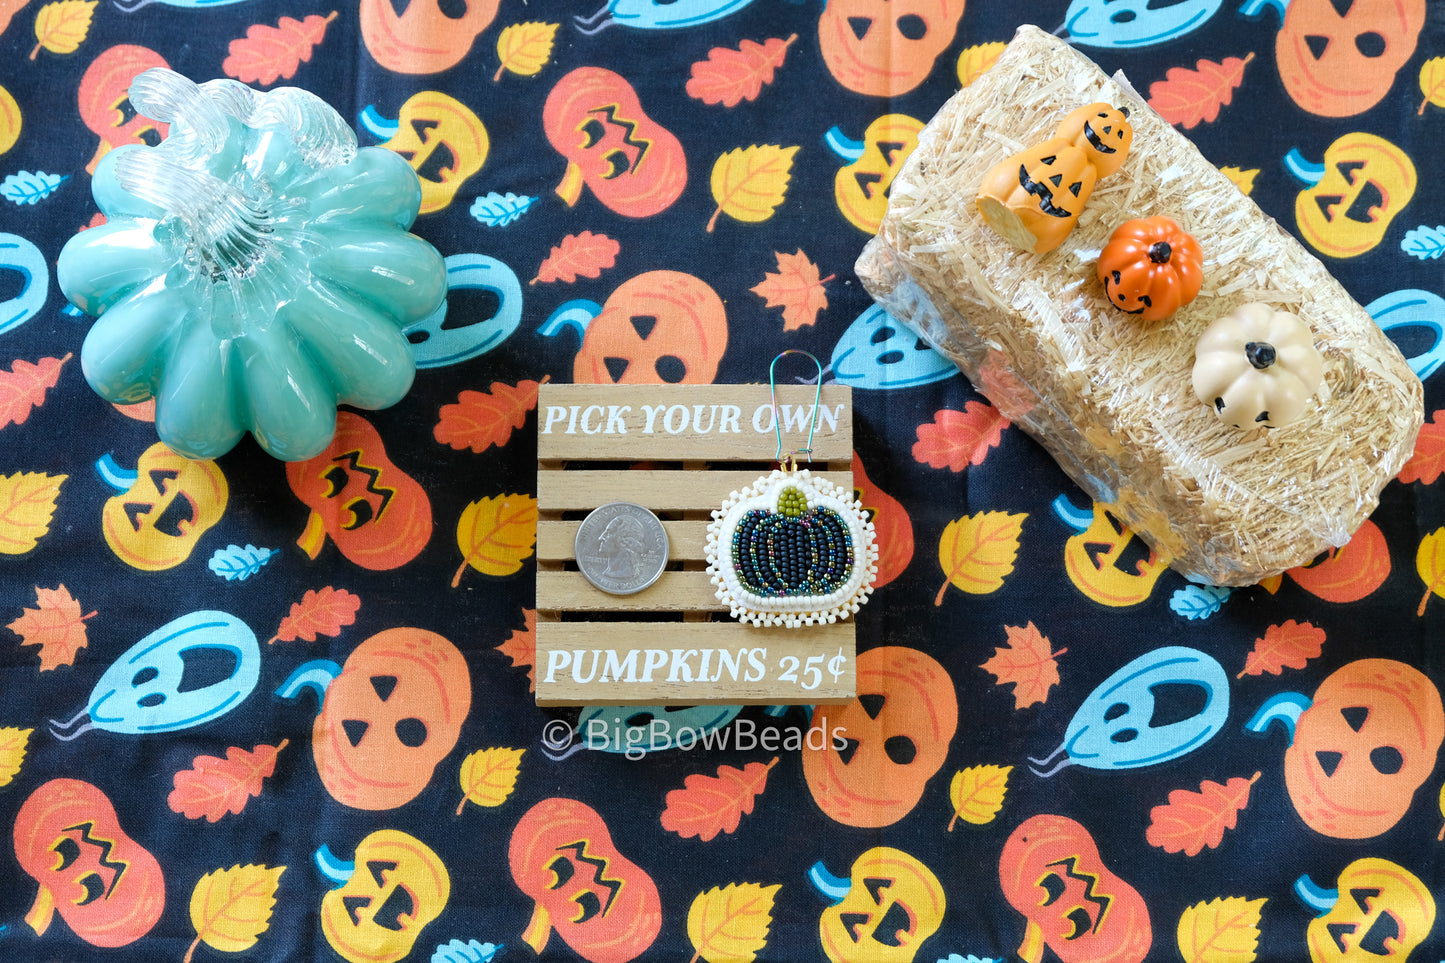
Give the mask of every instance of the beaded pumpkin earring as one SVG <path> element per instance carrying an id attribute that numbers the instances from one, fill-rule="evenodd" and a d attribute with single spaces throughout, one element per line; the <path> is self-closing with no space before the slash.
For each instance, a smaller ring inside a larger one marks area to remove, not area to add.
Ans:
<path id="1" fill-rule="evenodd" d="M 867 600 L 877 576 L 878 552 L 873 524 L 850 492 L 798 465 L 798 455 L 811 455 L 821 392 L 822 366 L 812 354 L 790 348 L 777 356 L 770 367 L 770 385 L 779 468 L 734 492 L 712 514 L 707 543 L 708 568 L 718 599 L 729 607 L 732 617 L 757 626 L 781 625 L 791 627 L 835 622 L 857 612 Z M 781 422 L 777 409 L 775 371 L 778 360 L 788 354 L 805 354 L 818 366 L 818 390 L 815 394 L 807 446 L 784 454 Z"/>

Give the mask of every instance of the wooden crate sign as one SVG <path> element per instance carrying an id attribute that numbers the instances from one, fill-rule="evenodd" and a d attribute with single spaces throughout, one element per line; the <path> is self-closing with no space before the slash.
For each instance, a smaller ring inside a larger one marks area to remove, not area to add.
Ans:
<path id="1" fill-rule="evenodd" d="M 777 447 L 773 407 L 767 385 L 598 386 L 546 384 L 540 388 L 538 408 L 538 484 L 536 694 L 538 705 L 807 704 L 844 701 L 855 695 L 855 627 L 853 621 L 793 629 L 744 625 L 730 618 L 706 572 L 706 537 L 711 514 L 729 495 L 775 467 Z M 669 543 L 669 565 L 653 585 L 633 595 L 613 595 L 596 588 L 578 571 L 575 544 L 581 521 L 592 509 L 612 501 L 634 502 L 661 518 Z M 819 404 L 810 471 L 851 492 L 852 427 L 851 388 L 825 385 Z M 815 388 L 792 385 L 779 387 L 777 407 L 785 451 L 806 447 Z"/>

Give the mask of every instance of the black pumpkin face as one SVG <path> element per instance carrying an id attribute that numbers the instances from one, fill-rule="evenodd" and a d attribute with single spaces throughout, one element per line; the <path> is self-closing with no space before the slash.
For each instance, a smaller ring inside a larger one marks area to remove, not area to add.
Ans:
<path id="1" fill-rule="evenodd" d="M 854 548 L 847 524 L 834 510 L 819 506 L 808 508 L 803 493 L 795 488 L 788 488 L 779 493 L 777 513 L 756 509 L 747 512 L 738 524 L 731 549 L 733 565 L 744 588 L 761 597 L 823 596 L 834 592 L 848 581 L 853 572 Z"/>

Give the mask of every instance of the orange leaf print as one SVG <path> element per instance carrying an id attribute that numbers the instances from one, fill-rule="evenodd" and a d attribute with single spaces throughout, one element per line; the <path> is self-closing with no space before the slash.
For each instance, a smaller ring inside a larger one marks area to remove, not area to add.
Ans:
<path id="1" fill-rule="evenodd" d="M 68 352 L 63 358 L 46 357 L 35 364 L 18 358 L 14 361 L 10 372 L 0 371 L 0 430 L 11 424 L 21 424 L 26 420 L 32 409 L 42 405 L 47 391 L 57 383 L 62 366 L 73 356 Z"/>
<path id="2" fill-rule="evenodd" d="M 302 62 L 309 61 L 314 47 L 323 40 L 327 26 L 339 15 L 334 11 L 324 17 L 312 14 L 300 22 L 288 16 L 281 17 L 276 28 L 259 23 L 249 27 L 244 38 L 234 40 L 229 43 L 229 55 L 222 63 L 223 73 L 246 83 L 272 84 L 279 78 L 292 79 Z"/>
<path id="3" fill-rule="evenodd" d="M 834 279 L 834 274 L 820 279 L 820 271 L 802 250 L 790 255 L 775 251 L 778 273 L 767 272 L 763 281 L 749 290 L 765 299 L 767 307 L 783 307 L 784 331 L 792 331 L 815 323 L 819 312 L 828 306 L 825 284 Z"/>
<path id="4" fill-rule="evenodd" d="M 535 692 L 536 669 L 535 665 L 536 651 L 536 633 L 537 613 L 535 609 L 524 609 L 524 628 L 512 632 L 508 639 L 497 646 L 497 650 L 508 657 L 514 667 L 526 667 L 530 692 Z"/>
<path id="5" fill-rule="evenodd" d="M 620 243 L 605 234 L 595 234 L 590 231 L 584 231 L 579 234 L 565 236 L 558 245 L 553 247 L 529 284 L 548 283 L 560 280 L 566 283 L 574 283 L 578 277 L 598 278 L 602 270 L 614 267 L 616 257 L 620 250 Z"/>
<path id="6" fill-rule="evenodd" d="M 1236 826 L 1238 813 L 1247 806 L 1251 787 L 1261 776 L 1257 771 L 1251 778 L 1235 777 L 1223 785 L 1209 780 L 1202 781 L 1199 792 L 1181 789 L 1170 792 L 1167 804 L 1154 807 L 1150 812 L 1151 820 L 1145 835 L 1150 844 L 1171 853 L 1183 852 L 1188 856 L 1197 855 L 1204 847 L 1217 848 L 1222 841 L 1224 832 Z"/>
<path id="7" fill-rule="evenodd" d="M 962 412 L 946 408 L 936 412 L 933 422 L 921 425 L 917 429 L 917 440 L 912 450 L 914 460 L 935 468 L 948 468 L 955 472 L 961 472 L 969 465 L 977 466 L 983 463 L 989 451 L 1000 443 L 1002 432 L 1011 423 L 995 408 L 980 401 L 969 401 Z"/>
<path id="8" fill-rule="evenodd" d="M 1165 80 L 1151 84 L 1147 103 L 1170 123 L 1189 129 L 1203 122 L 1212 122 L 1217 119 L 1220 108 L 1231 103 L 1233 93 L 1243 80 L 1244 67 L 1256 56 L 1252 52 L 1243 59 L 1231 57 L 1218 64 L 1203 58 L 1198 61 L 1195 69 L 1176 67 L 1167 71 Z"/>
<path id="9" fill-rule="evenodd" d="M 22 616 L 7 625 L 9 629 L 21 637 L 21 645 L 35 645 L 40 647 L 40 672 L 72 664 L 79 650 L 89 644 L 84 621 L 94 616 L 95 611 L 82 615 L 80 605 L 71 595 L 64 585 L 60 584 L 56 589 L 35 588 L 38 608 L 24 608 Z"/>
<path id="10" fill-rule="evenodd" d="M 312 643 L 321 635 L 332 637 L 339 635 L 343 627 L 354 623 L 361 601 L 359 597 L 345 590 L 327 586 L 319 590 L 306 590 L 301 601 L 292 605 L 288 614 L 281 622 L 276 635 L 268 640 L 268 645 L 277 641 L 291 642 L 299 638 Z"/>
<path id="11" fill-rule="evenodd" d="M 1433 484 L 1445 469 L 1445 422 L 1441 422 L 1441 416 L 1445 414 L 1445 410 L 1436 410 L 1420 430 L 1412 456 L 1403 467 L 1397 477 L 1403 483 L 1419 482 Z M 0 419 L 4 411 L 0 410 Z"/>
<path id="12" fill-rule="evenodd" d="M 173 779 L 174 788 L 167 799 L 170 809 L 190 819 L 204 818 L 213 824 L 227 813 L 240 814 L 251 798 L 261 793 L 263 780 L 273 774 L 278 754 L 289 744 L 284 738 L 277 746 L 261 745 L 249 751 L 234 747 L 227 748 L 225 759 L 207 755 L 195 756 L 192 768 L 177 772 Z"/>
<path id="13" fill-rule="evenodd" d="M 1290 620 L 1282 624 L 1268 627 L 1263 637 L 1257 639 L 1254 648 L 1247 657 L 1244 669 L 1238 674 L 1237 678 L 1266 673 L 1279 675 L 1284 668 L 1302 669 L 1309 660 L 1320 655 L 1325 638 L 1325 631 L 1307 622 L 1301 623 Z"/>
<path id="14" fill-rule="evenodd" d="M 500 382 L 493 382 L 490 392 L 466 390 L 459 394 L 457 403 L 443 406 L 434 433 L 436 440 L 457 450 L 468 448 L 477 454 L 494 445 L 500 448 L 506 444 L 514 430 L 522 428 L 529 412 L 536 407 L 540 385 L 549 381 L 548 375 L 539 382 L 523 380 L 514 387 Z"/>
<path id="15" fill-rule="evenodd" d="M 996 648 L 993 656 L 980 667 L 995 676 L 998 685 L 1014 685 L 1015 709 L 1022 709 L 1032 704 L 1045 702 L 1050 688 L 1060 682 L 1056 659 L 1068 650 L 1051 651 L 1051 642 L 1030 622 L 1024 627 L 1005 626 L 1007 645 Z"/>
<path id="16" fill-rule="evenodd" d="M 775 756 L 769 763 L 751 762 L 741 769 L 726 765 L 719 766 L 716 776 L 693 774 L 684 779 L 684 788 L 669 791 L 666 796 L 665 808 L 660 818 L 662 827 L 685 838 L 698 837 L 706 843 L 722 832 L 731 833 L 736 831 L 742 815 L 752 813 L 756 796 L 764 790 L 768 773 L 779 760 Z"/>
<path id="17" fill-rule="evenodd" d="M 751 101 L 757 98 L 765 85 L 772 82 L 775 70 L 784 63 L 788 47 L 798 38 L 795 33 L 786 40 L 772 38 L 760 43 L 744 39 L 738 49 L 713 48 L 706 59 L 693 64 L 685 88 L 688 95 L 707 104 L 734 107 L 744 99 Z"/>

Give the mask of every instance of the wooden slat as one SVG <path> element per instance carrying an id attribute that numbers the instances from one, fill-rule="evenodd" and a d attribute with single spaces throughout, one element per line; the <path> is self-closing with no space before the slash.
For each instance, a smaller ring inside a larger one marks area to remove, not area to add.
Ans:
<path id="1" fill-rule="evenodd" d="M 652 612 L 721 611 L 725 609 L 715 596 L 715 587 L 706 571 L 667 571 L 649 588 L 631 595 L 613 595 L 595 588 L 579 572 L 553 572 L 539 571 L 537 575 L 536 604 L 537 609 L 584 612 Z"/>
<path id="2" fill-rule="evenodd" d="M 718 471 L 698 472 L 653 470 L 555 471 L 539 470 L 537 485 L 537 500 L 542 511 L 589 510 L 610 501 L 631 501 L 655 511 L 710 510 L 720 506 L 730 493 L 752 483 L 762 474 L 757 471 Z M 813 474 L 851 491 L 852 475 L 849 471 L 836 472 L 820 471 Z"/>
<path id="3" fill-rule="evenodd" d="M 691 623 L 624 623 L 540 622 L 537 626 L 537 701 L 538 705 L 627 704 L 689 705 L 703 702 L 729 704 L 817 703 L 845 701 L 853 697 L 856 683 L 854 626 L 848 623 L 792 629 L 752 627 L 733 622 Z M 611 651 L 616 665 L 633 667 L 619 680 L 602 681 Z M 703 650 L 709 650 L 706 680 L 697 679 L 703 668 Z M 727 650 L 732 661 L 721 659 L 720 650 Z M 677 665 L 677 681 L 668 682 Z M 649 661 L 655 668 L 644 677 Z M 830 668 L 841 670 L 835 680 Z M 791 679 L 780 678 L 791 669 Z M 694 681 L 684 681 L 690 672 Z"/>
<path id="4" fill-rule="evenodd" d="M 663 520 L 663 525 L 668 537 L 670 559 L 676 561 L 701 561 L 706 559 L 707 521 L 679 521 Z M 569 561 L 575 559 L 575 540 L 581 521 L 554 521 L 545 519 L 539 522 L 536 549 L 538 559 L 544 561 Z"/>
<path id="5" fill-rule="evenodd" d="M 538 393 L 538 454 L 542 460 L 633 460 L 775 461 L 778 441 L 773 426 L 770 393 L 767 385 L 608 386 L 545 384 Z M 851 387 L 828 385 L 823 387 L 812 445 L 814 460 L 849 460 L 852 452 Z M 806 448 L 815 392 L 813 386 L 790 384 L 778 387 L 778 406 L 783 409 L 783 443 L 787 451 Z"/>

